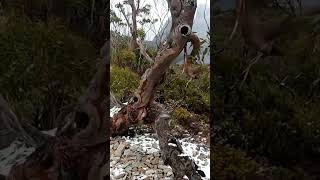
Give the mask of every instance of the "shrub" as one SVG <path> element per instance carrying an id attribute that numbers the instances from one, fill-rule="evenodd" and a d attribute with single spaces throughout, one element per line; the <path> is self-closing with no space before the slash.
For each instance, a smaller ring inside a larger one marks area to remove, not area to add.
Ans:
<path id="1" fill-rule="evenodd" d="M 248 179 L 248 177 L 250 177 L 255 174 L 258 169 L 258 163 L 253 160 L 250 158 L 244 153 L 238 150 L 221 146 L 215 146 L 214 149 L 212 158 L 212 162 L 214 162 L 213 175 L 217 180 L 234 179 Z"/>
<path id="2" fill-rule="evenodd" d="M 17 102 L 17 109 L 19 109 L 26 119 L 38 119 L 42 116 L 42 128 L 51 128 L 53 121 L 59 112 L 61 107 L 75 100 L 80 94 L 83 88 L 87 87 L 89 81 L 92 77 L 95 70 L 97 54 L 97 50 L 86 40 L 72 34 L 59 22 L 55 20 L 51 20 L 46 24 L 39 22 L 32 22 L 23 17 L 10 16 L 0 34 L 0 57 L 1 61 L 0 72 L 2 75 L 0 79 L 1 88 L 0 93 L 8 96 L 12 102 Z"/>
<path id="3" fill-rule="evenodd" d="M 120 99 L 125 97 L 129 95 L 128 94 L 132 93 L 138 88 L 139 82 L 139 76 L 133 72 L 128 68 L 124 68 L 113 65 L 111 65 L 111 69 L 110 74 L 111 74 L 110 81 L 110 88 L 111 92 L 113 92 L 116 98 Z"/>
<path id="4" fill-rule="evenodd" d="M 188 80 L 183 73 L 181 75 L 181 69 L 178 65 L 172 67 L 167 77 L 165 82 L 160 86 L 160 90 L 164 90 L 165 98 L 167 99 L 171 99 L 178 103 L 184 108 L 197 114 L 208 113 L 210 104 L 209 100 L 210 94 L 210 78 L 208 74 L 208 70 L 204 70 L 205 72 L 197 79 L 193 80 L 189 82 L 187 87 Z"/>

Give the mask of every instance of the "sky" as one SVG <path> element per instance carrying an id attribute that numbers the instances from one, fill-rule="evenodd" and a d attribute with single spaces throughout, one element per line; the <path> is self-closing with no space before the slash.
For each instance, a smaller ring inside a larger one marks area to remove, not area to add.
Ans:
<path id="1" fill-rule="evenodd" d="M 168 11 L 168 5 L 166 0 L 140 0 L 142 6 L 146 4 L 152 5 L 151 6 L 151 8 L 150 17 L 158 19 L 158 22 L 151 25 L 148 25 L 142 28 L 146 31 L 146 40 L 153 40 L 154 36 L 158 33 L 159 29 L 162 29 L 170 16 L 170 14 Z M 197 0 L 197 3 L 200 4 L 205 5 L 206 3 L 206 13 L 207 17 L 210 13 L 210 0 Z M 123 0 L 111 0 L 110 3 L 110 8 L 116 12 L 118 16 L 122 16 L 120 12 L 115 8 L 115 5 L 120 2 L 123 2 Z M 128 33 L 128 28 L 127 30 L 123 30 L 122 34 L 123 33 Z M 208 23 L 210 20 L 208 17 L 207 19 Z M 129 7 L 128 10 L 129 12 Z M 111 27 L 112 29 L 112 24 Z"/>

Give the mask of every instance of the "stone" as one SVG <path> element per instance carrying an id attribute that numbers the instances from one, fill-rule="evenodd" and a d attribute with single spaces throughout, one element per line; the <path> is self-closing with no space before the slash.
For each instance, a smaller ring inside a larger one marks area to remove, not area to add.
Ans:
<path id="1" fill-rule="evenodd" d="M 125 142 L 122 143 L 118 145 L 120 146 L 118 146 L 116 151 L 114 152 L 114 156 L 118 157 L 122 157 L 121 156 L 125 149 L 128 144 Z"/>
<path id="2" fill-rule="evenodd" d="M 148 170 L 144 173 L 147 175 L 154 174 L 155 172 L 156 171 L 151 169 L 149 170 Z"/>
<path id="3" fill-rule="evenodd" d="M 119 179 L 123 178 L 126 174 L 125 172 L 121 172 L 115 176 L 114 177 L 115 179 Z"/>
<path id="4" fill-rule="evenodd" d="M 198 151 L 193 150 L 192 152 L 192 156 L 195 157 L 198 155 Z"/>
<path id="5" fill-rule="evenodd" d="M 164 171 L 163 172 L 166 174 L 168 174 L 170 171 L 172 174 L 172 169 L 170 168 L 166 168 L 162 170 Z"/>

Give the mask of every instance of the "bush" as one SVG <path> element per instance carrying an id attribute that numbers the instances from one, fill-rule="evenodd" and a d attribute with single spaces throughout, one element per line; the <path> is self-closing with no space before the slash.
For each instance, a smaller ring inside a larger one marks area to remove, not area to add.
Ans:
<path id="1" fill-rule="evenodd" d="M 252 176 L 255 175 L 259 167 L 259 164 L 250 158 L 244 153 L 235 149 L 225 147 L 221 146 L 215 146 L 214 149 L 212 158 L 212 162 L 214 162 L 213 175 L 217 180 L 235 179 L 247 179 Z"/>
<path id="2" fill-rule="evenodd" d="M 188 80 L 183 73 L 181 75 L 181 67 L 177 65 L 172 67 L 167 77 L 165 82 L 160 86 L 160 90 L 164 90 L 165 98 L 167 99 L 171 99 L 178 103 L 184 108 L 197 114 L 201 114 L 205 113 L 209 114 L 209 108 L 210 104 L 209 100 L 210 94 L 210 78 L 208 74 L 208 70 L 203 69 L 205 72 L 197 79 L 193 80 L 189 82 L 187 87 Z"/>
<path id="3" fill-rule="evenodd" d="M 127 97 L 131 94 L 138 88 L 139 82 L 139 76 L 133 72 L 128 68 L 124 68 L 113 65 L 111 65 L 110 74 L 111 74 L 110 81 L 110 89 L 114 94 L 117 99 L 121 99 Z"/>
<path id="4" fill-rule="evenodd" d="M 97 54 L 97 50 L 87 41 L 70 33 L 59 21 L 52 20 L 46 24 L 39 22 L 32 22 L 23 17 L 10 16 L 0 34 L 0 58 L 2 62 L 0 68 L 1 77 L 0 82 L 1 86 L 0 93 L 9 96 L 11 101 L 16 102 L 19 110 L 27 120 L 36 119 L 38 125 L 40 120 L 43 128 L 51 128 L 53 121 L 59 112 L 61 107 L 77 99 L 80 94 L 82 89 L 86 88 L 95 71 Z"/>
<path id="5" fill-rule="evenodd" d="M 134 52 L 130 50 L 126 49 L 122 49 L 118 51 L 112 50 L 112 55 L 113 53 L 111 60 L 111 64 L 116 65 L 120 67 L 131 67 L 133 63 L 134 61 L 135 63 L 136 56 Z"/>

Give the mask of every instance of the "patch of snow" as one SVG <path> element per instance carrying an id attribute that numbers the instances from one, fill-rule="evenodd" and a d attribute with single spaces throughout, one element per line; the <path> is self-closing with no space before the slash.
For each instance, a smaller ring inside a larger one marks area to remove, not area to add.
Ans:
<path id="1" fill-rule="evenodd" d="M 178 141 L 181 143 L 183 150 L 184 153 L 179 155 L 182 156 L 190 156 L 195 162 L 198 166 L 198 169 L 202 170 L 205 174 L 206 177 L 201 178 L 204 180 L 209 180 L 210 178 L 210 149 L 207 145 L 200 143 L 191 143 L 194 142 L 194 138 L 190 137 L 189 138 L 185 138 Z M 155 139 L 150 135 L 152 134 L 146 134 L 142 135 L 136 135 L 136 136 L 132 138 L 128 137 L 120 137 L 130 144 L 130 146 L 137 146 L 142 152 L 143 153 L 149 154 L 157 152 L 160 152 L 159 143 L 159 141 Z M 112 173 L 111 177 L 115 177 L 115 174 L 119 174 L 124 171 L 124 167 L 119 163 L 116 163 L 115 165 L 111 167 L 113 173 Z M 110 109 L 110 117 L 112 117 L 118 112 L 122 109 L 118 107 L 114 107 Z M 170 143 L 169 144 L 169 145 L 176 146 L 176 144 Z M 194 151 L 197 151 L 196 155 L 193 154 Z"/>
<path id="2" fill-rule="evenodd" d="M 206 177 L 201 178 L 204 180 L 209 180 L 210 178 L 210 150 L 208 146 L 207 148 L 205 144 L 192 143 L 192 138 L 185 138 L 180 140 L 179 140 L 182 146 L 184 153 L 179 155 L 180 156 L 188 156 L 193 159 L 198 166 L 198 169 L 202 170 L 205 173 Z M 141 153 L 152 154 L 150 153 L 160 152 L 159 143 L 159 141 L 153 138 L 151 138 L 151 134 L 145 134 L 143 135 L 136 135 L 136 136 L 132 138 L 128 137 L 121 137 L 121 139 L 123 139 L 131 145 L 129 146 L 136 146 L 140 149 Z M 116 163 L 115 165 L 111 167 L 112 171 L 111 172 L 115 171 L 120 171 L 122 172 L 125 168 L 120 163 Z M 193 157 L 193 151 L 197 151 L 197 155 Z M 169 144 L 169 145 L 176 146 L 176 144 L 170 143 Z M 113 177 L 115 177 L 114 174 Z"/>
<path id="3" fill-rule="evenodd" d="M 184 153 L 191 157 L 195 161 L 201 171 L 202 170 L 205 174 L 207 176 L 201 179 L 207 180 L 210 179 L 210 149 L 204 145 L 193 143 L 190 142 L 194 139 L 192 138 L 185 138 L 178 141 L 180 141 L 181 142 Z M 193 151 L 198 152 L 196 156 L 193 156 Z M 209 158 L 204 158 L 204 157 L 208 157 Z"/>
<path id="4" fill-rule="evenodd" d="M 146 134 L 144 135 L 140 135 L 133 138 L 128 137 L 124 137 L 124 138 L 132 147 L 132 145 L 136 145 L 144 152 L 142 153 L 147 153 L 149 154 L 157 152 L 160 150 L 159 145 L 159 141 L 158 141 L 155 139 L 147 137 L 150 134 Z M 153 145 L 154 144 L 156 145 Z"/>
<path id="5" fill-rule="evenodd" d="M 110 111 L 110 116 L 111 118 L 117 113 L 121 110 L 121 108 L 114 106 L 116 107 L 111 108 Z"/>
<path id="6" fill-rule="evenodd" d="M 44 131 L 40 131 L 43 133 L 51 136 L 55 136 L 57 129 L 58 128 L 55 128 L 50 130 Z"/>
<path id="7" fill-rule="evenodd" d="M 26 159 L 26 157 L 30 155 L 33 151 L 34 153 L 35 148 L 31 147 L 27 147 L 26 144 L 20 141 L 16 140 L 17 141 L 14 141 L 6 148 L 0 150 L 0 174 L 7 176 L 9 173 L 13 165 L 23 163 Z"/>

